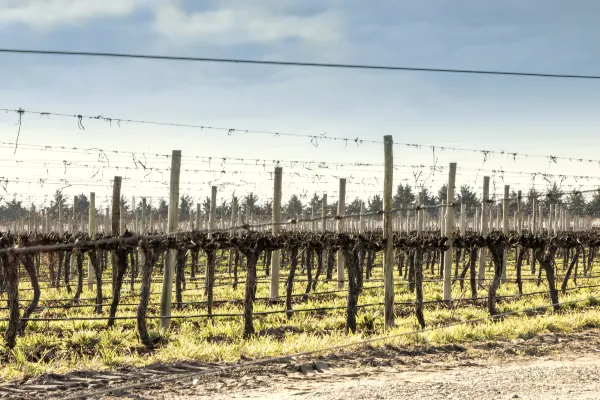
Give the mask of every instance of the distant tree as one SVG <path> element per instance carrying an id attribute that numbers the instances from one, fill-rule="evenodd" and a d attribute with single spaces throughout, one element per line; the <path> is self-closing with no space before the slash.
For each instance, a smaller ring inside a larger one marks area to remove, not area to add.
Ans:
<path id="1" fill-rule="evenodd" d="M 328 215 L 331 216 L 337 216 L 338 214 L 338 202 L 337 200 L 330 203 L 328 203 L 327 210 Z"/>
<path id="2" fill-rule="evenodd" d="M 241 206 L 242 210 L 242 220 L 246 220 L 248 216 L 254 214 L 258 207 L 258 203 L 259 199 L 257 195 L 251 192 L 243 197 Z"/>
<path id="3" fill-rule="evenodd" d="M 473 189 L 468 185 L 462 185 L 460 188 L 456 197 L 458 203 L 465 204 L 468 216 L 472 216 L 475 214 L 475 210 L 480 207 L 481 203 L 477 195 Z"/>
<path id="4" fill-rule="evenodd" d="M 168 205 L 167 201 L 163 198 L 161 198 L 160 197 L 158 206 L 156 211 L 158 216 L 163 219 L 166 219 L 168 216 Z"/>
<path id="5" fill-rule="evenodd" d="M 594 192 L 593 196 L 591 200 L 587 205 L 587 214 L 593 217 L 600 217 L 600 188 L 598 191 Z"/>
<path id="6" fill-rule="evenodd" d="M 418 192 L 417 199 L 421 196 L 423 199 L 423 205 L 428 206 L 433 206 L 438 204 L 437 199 L 429 190 L 428 188 L 424 187 Z M 436 208 L 430 208 L 427 210 L 430 216 L 435 216 L 439 215 L 439 210 Z"/>
<path id="7" fill-rule="evenodd" d="M 205 197 L 201 204 L 202 211 L 205 215 L 209 215 L 210 214 L 211 198 L 207 196 L 208 197 Z"/>
<path id="8" fill-rule="evenodd" d="M 586 212 L 588 205 L 582 192 L 573 192 L 568 196 L 566 201 L 569 212 L 574 216 L 583 216 Z"/>
<path id="9" fill-rule="evenodd" d="M 371 212 L 382 211 L 383 209 L 383 201 L 380 195 L 377 194 L 368 200 L 368 211 Z"/>
<path id="10" fill-rule="evenodd" d="M 273 210 L 273 204 L 272 200 L 268 200 L 264 202 L 264 204 L 260 208 L 262 217 L 268 219 L 272 218 Z"/>
<path id="11" fill-rule="evenodd" d="M 306 204 L 304 216 L 308 218 L 312 216 L 312 212 L 314 208 L 315 214 L 316 216 L 321 215 L 322 201 L 321 197 L 316 193 L 314 193 L 312 197 L 308 203 Z"/>
<path id="12" fill-rule="evenodd" d="M 346 206 L 346 213 L 350 215 L 353 215 L 360 214 L 361 208 L 363 202 L 360 198 L 355 198 L 353 201 Z"/>
<path id="13" fill-rule="evenodd" d="M 59 204 L 62 206 L 63 216 L 70 214 L 66 196 L 63 194 L 62 190 L 58 189 L 60 190 L 56 190 L 50 203 L 50 214 L 53 219 L 57 219 L 59 215 Z"/>
<path id="14" fill-rule="evenodd" d="M 300 199 L 297 195 L 292 195 L 290 199 L 288 201 L 284 208 L 284 211 L 288 217 L 292 218 L 293 217 L 297 217 L 302 216 L 303 212 L 303 207 L 302 203 Z"/>
<path id="15" fill-rule="evenodd" d="M 2 219 L 12 221 L 16 220 L 27 215 L 27 212 L 23 206 L 21 201 L 16 200 L 14 197 L 11 201 L 7 201 L 6 204 L 0 207 L 0 211 Z"/>
<path id="16" fill-rule="evenodd" d="M 404 207 L 405 208 L 415 203 L 416 197 L 411 186 L 408 184 L 402 185 L 404 184 L 399 184 L 397 187 L 396 193 L 393 198 L 393 207 L 396 208 Z"/>
<path id="17" fill-rule="evenodd" d="M 524 215 L 532 216 L 533 204 L 534 200 L 539 200 L 540 196 L 540 192 L 539 192 L 534 188 L 530 188 L 524 199 Z"/>
<path id="18" fill-rule="evenodd" d="M 190 216 L 191 208 L 193 204 L 193 200 L 192 199 L 189 195 L 185 194 L 180 197 L 179 212 L 179 220 L 182 221 L 188 221 Z"/>
<path id="19" fill-rule="evenodd" d="M 231 208 L 230 203 L 228 203 L 226 199 L 222 199 L 219 205 L 216 210 L 217 216 L 220 218 L 224 219 L 231 214 Z"/>
<path id="20" fill-rule="evenodd" d="M 551 204 L 564 204 L 565 200 L 562 191 L 560 187 L 556 182 L 552 182 L 547 188 L 544 194 L 538 198 L 542 207 L 544 214 L 547 215 L 549 214 Z"/>

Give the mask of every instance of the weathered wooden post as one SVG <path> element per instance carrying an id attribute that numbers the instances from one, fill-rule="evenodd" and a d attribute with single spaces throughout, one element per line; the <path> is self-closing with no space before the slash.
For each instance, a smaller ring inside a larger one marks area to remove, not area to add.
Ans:
<path id="1" fill-rule="evenodd" d="M 146 197 L 143 197 L 142 200 L 141 218 L 141 222 L 140 233 L 143 234 L 147 231 L 146 215 L 147 201 Z"/>
<path id="2" fill-rule="evenodd" d="M 445 234 L 449 238 L 447 243 L 448 245 L 448 249 L 445 253 L 443 274 L 444 286 L 444 301 L 449 302 L 451 301 L 452 269 L 453 260 L 452 259 L 453 250 L 452 245 L 452 239 L 454 224 L 454 195 L 455 187 L 456 169 L 457 163 L 450 163 L 449 170 L 449 178 L 447 190 L 446 225 Z"/>
<path id="3" fill-rule="evenodd" d="M 394 325 L 394 282 L 393 271 L 394 267 L 393 246 L 393 216 L 392 212 L 393 202 L 393 139 L 391 135 L 386 135 L 384 138 L 384 178 L 383 201 L 384 214 L 383 219 L 383 232 L 384 250 L 383 254 L 384 270 L 384 320 L 386 328 L 392 328 Z"/>
<path id="4" fill-rule="evenodd" d="M 359 225 L 359 233 L 364 233 L 365 229 L 365 216 L 364 218 L 365 211 L 365 207 L 364 202 L 361 202 L 360 216 Z"/>
<path id="5" fill-rule="evenodd" d="M 322 197 L 322 231 L 324 234 L 327 230 L 327 207 L 328 209 L 327 200 L 327 193 L 324 193 Z"/>
<path id="6" fill-rule="evenodd" d="M 113 186 L 112 211 L 112 234 L 114 237 L 118 237 L 120 233 L 121 213 L 120 211 L 121 207 L 121 189 L 122 177 L 118 176 L 115 176 Z M 112 258 L 112 290 L 113 296 L 116 290 L 117 274 L 117 266 L 115 253 L 113 251 Z"/>
<path id="7" fill-rule="evenodd" d="M 58 204 L 58 231 L 61 236 L 63 235 L 64 231 L 63 213 L 62 206 L 62 201 L 59 201 Z"/>
<path id="8" fill-rule="evenodd" d="M 490 177 L 484 175 L 483 186 L 483 198 L 482 202 L 481 223 L 481 235 L 486 236 L 489 231 L 489 222 L 488 217 L 490 216 L 489 197 Z M 479 262 L 478 275 L 478 280 L 480 285 L 484 285 L 485 275 L 486 253 L 487 249 L 484 245 L 480 250 Z"/>
<path id="9" fill-rule="evenodd" d="M 89 216 L 88 233 L 91 239 L 95 241 L 96 234 L 95 203 L 95 192 L 91 192 L 89 202 Z M 90 258 L 88 258 L 88 276 L 87 280 L 88 286 L 88 290 L 91 291 L 93 290 L 95 276 L 93 268 L 93 264 Z"/>
<path id="10" fill-rule="evenodd" d="M 502 232 L 506 237 L 509 233 L 509 206 L 510 186 L 505 184 L 504 189 L 504 197 L 502 200 L 503 215 Z M 502 279 L 505 280 L 507 276 L 507 266 L 508 250 L 506 247 L 503 252 L 502 271 Z"/>
<path id="11" fill-rule="evenodd" d="M 196 227 L 195 225 L 196 230 L 201 230 L 201 204 L 199 203 L 197 203 L 196 208 Z"/>
<path id="12" fill-rule="evenodd" d="M 339 183 L 338 215 L 337 228 L 338 234 L 344 231 L 344 225 L 345 206 L 346 184 L 346 178 L 340 178 Z M 345 275 L 344 276 L 345 263 L 343 251 L 338 251 L 337 266 L 337 273 L 338 289 L 343 289 L 344 285 L 344 281 Z"/>
<path id="13" fill-rule="evenodd" d="M 181 150 L 173 150 L 171 158 L 170 191 L 168 209 L 168 234 L 173 234 L 177 232 L 178 220 L 179 187 L 181 163 Z M 170 321 L 172 302 L 172 292 L 176 253 L 173 249 L 169 249 L 167 255 L 166 264 L 163 270 L 163 281 L 161 297 L 161 330 L 167 330 L 170 325 Z"/>
<path id="14" fill-rule="evenodd" d="M 274 193 L 272 209 L 272 231 L 273 235 L 277 235 L 280 233 L 281 225 L 282 180 L 282 167 L 275 167 L 274 176 Z M 279 293 L 279 279 L 280 275 L 281 253 L 280 249 L 272 252 L 271 261 L 271 271 L 270 294 L 271 300 L 277 300 Z"/>

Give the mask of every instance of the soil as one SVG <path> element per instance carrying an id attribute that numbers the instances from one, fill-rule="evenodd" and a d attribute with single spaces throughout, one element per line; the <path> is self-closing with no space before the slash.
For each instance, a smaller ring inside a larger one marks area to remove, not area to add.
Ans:
<path id="1" fill-rule="evenodd" d="M 448 346 L 363 348 L 348 352 L 310 359 L 292 359 L 277 363 L 188 378 L 102 397 L 104 399 L 174 399 L 181 400 L 218 399 L 319 399 L 327 400 L 392 399 L 575 399 L 600 399 L 600 330 L 595 329 L 567 334 L 550 334 L 523 340 L 477 343 Z M 190 363 L 153 366 L 149 369 L 105 372 L 103 380 L 91 373 L 79 372 L 63 376 L 40 377 L 24 382 L 0 385 L 0 398 L 65 398 L 75 395 L 84 395 L 92 390 L 114 384 L 133 383 L 139 376 L 152 380 L 174 373 L 177 368 L 190 368 Z M 86 385 L 68 385 L 76 375 L 82 383 L 88 378 Z M 49 384 L 48 382 L 64 382 L 55 388 L 34 387 Z M 3 388 L 20 392 L 2 392 Z"/>

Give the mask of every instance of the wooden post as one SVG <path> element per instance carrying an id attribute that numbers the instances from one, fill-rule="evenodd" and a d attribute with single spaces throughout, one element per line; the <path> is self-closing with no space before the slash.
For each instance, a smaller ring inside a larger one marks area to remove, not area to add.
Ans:
<path id="1" fill-rule="evenodd" d="M 147 230 L 146 216 L 147 200 L 144 196 L 142 199 L 141 219 L 141 222 L 140 233 L 144 234 Z"/>
<path id="2" fill-rule="evenodd" d="M 96 235 L 95 202 L 95 193 L 91 191 L 89 202 L 89 216 L 88 233 L 91 239 L 94 240 Z M 95 276 L 92 263 L 90 258 L 88 258 L 88 278 L 87 276 L 88 289 L 89 291 L 93 290 Z"/>
<path id="3" fill-rule="evenodd" d="M 346 183 L 346 178 L 340 178 L 339 185 L 338 214 L 338 217 L 343 217 L 345 214 L 345 205 Z M 345 262 L 342 250 L 338 251 L 337 266 L 337 271 L 338 289 L 343 289 L 344 285 L 344 276 Z M 344 232 L 344 218 L 339 218 L 337 224 L 337 229 L 338 233 Z"/>
<path id="4" fill-rule="evenodd" d="M 460 234 L 463 235 L 465 234 L 466 230 L 466 205 L 463 203 L 461 203 L 461 207 L 460 224 Z"/>
<path id="5" fill-rule="evenodd" d="M 61 236 L 63 235 L 64 231 L 63 215 L 62 205 L 62 201 L 59 201 L 58 204 L 58 231 Z"/>
<path id="6" fill-rule="evenodd" d="M 230 233 L 230 237 L 233 237 L 235 233 L 234 229 L 231 229 L 236 225 L 237 203 L 237 198 L 233 195 L 231 205 L 231 220 Z M 233 260 L 233 251 L 234 251 L 231 247 L 229 251 L 228 267 L 228 271 L 231 275 L 232 270 Z M 198 212 L 196 218 L 198 223 L 200 219 L 199 215 L 200 213 L 200 204 L 197 204 L 197 210 Z"/>
<path id="7" fill-rule="evenodd" d="M 488 220 L 489 212 L 489 197 L 490 177 L 484 176 L 483 187 L 483 196 L 481 218 L 481 235 L 485 237 L 488 233 L 489 224 Z M 480 285 L 484 285 L 485 275 L 486 253 L 487 248 L 484 245 L 480 250 L 479 262 L 478 275 L 478 280 Z"/>
<path id="8" fill-rule="evenodd" d="M 273 235 L 279 235 L 282 226 L 280 225 L 282 216 L 281 212 L 282 194 L 282 167 L 275 167 L 274 176 L 274 192 L 272 208 L 272 231 Z M 270 294 L 271 300 L 277 300 L 279 293 L 279 280 L 280 274 L 281 252 L 279 249 L 272 252 L 271 261 L 271 271 Z"/>
<path id="9" fill-rule="evenodd" d="M 503 211 L 503 222 L 502 231 L 505 236 L 509 235 L 509 206 L 510 186 L 505 184 L 504 189 L 504 197 L 502 201 Z M 506 279 L 507 275 L 507 265 L 508 251 L 505 247 L 503 254 L 502 269 L 502 279 Z"/>
<path id="10" fill-rule="evenodd" d="M 364 202 L 361 202 L 360 216 L 359 225 L 359 233 L 364 233 L 365 229 L 365 220 L 364 216 L 365 212 L 365 207 Z"/>
<path id="11" fill-rule="evenodd" d="M 201 204 L 199 203 L 197 203 L 196 212 L 196 230 L 201 230 L 202 226 L 201 228 Z M 232 222 L 233 224 L 233 221 Z"/>
<path id="12" fill-rule="evenodd" d="M 212 186 L 211 189 L 211 201 L 210 205 L 209 224 L 209 229 L 208 238 L 211 239 L 213 234 L 216 229 L 216 212 L 217 204 L 216 205 L 217 198 L 217 186 Z"/>
<path id="13" fill-rule="evenodd" d="M 452 243 L 452 239 L 454 224 L 454 210 L 453 206 L 454 202 L 455 180 L 456 176 L 456 163 L 450 163 L 449 170 L 449 177 L 447 189 L 447 199 L 445 228 L 445 235 L 449 238 L 447 243 L 448 249 L 445 253 L 443 274 L 444 284 L 444 301 L 451 302 L 452 271 L 452 267 L 453 261 L 452 256 L 453 252 Z"/>
<path id="14" fill-rule="evenodd" d="M 384 178 L 383 201 L 384 214 L 383 219 L 383 236 L 384 246 L 383 253 L 384 275 L 384 323 L 387 328 L 392 328 L 394 325 L 394 281 L 393 272 L 394 268 L 393 245 L 393 216 L 392 212 L 393 204 L 393 139 L 391 135 L 386 135 L 384 138 Z"/>
<path id="15" fill-rule="evenodd" d="M 327 195 L 328 194 L 324 193 L 322 199 L 322 224 L 321 229 L 322 227 L 322 231 L 324 234 L 327 230 L 327 206 L 328 208 L 327 201 Z"/>
<path id="16" fill-rule="evenodd" d="M 118 176 L 115 176 L 113 186 L 112 211 L 112 234 L 114 237 L 118 237 L 120 233 L 121 211 L 120 213 L 121 205 L 121 189 L 122 177 Z M 112 258 L 112 283 L 113 295 L 116 289 L 117 275 L 117 268 L 116 257 L 113 251 Z"/>
<path id="17" fill-rule="evenodd" d="M 178 219 L 179 186 L 181 163 L 181 150 L 173 150 L 171 158 L 170 191 L 168 209 L 168 234 L 177 233 Z M 160 312 L 161 318 L 161 329 L 165 330 L 169 329 L 172 304 L 172 292 L 176 252 L 172 250 L 168 250 L 165 268 L 163 270 L 163 281 L 161 297 L 161 308 Z"/>
<path id="18" fill-rule="evenodd" d="M 517 220 L 516 229 L 519 235 L 520 234 L 522 233 L 523 225 L 523 220 L 522 199 L 522 192 L 523 191 L 519 190 L 517 196 Z"/>

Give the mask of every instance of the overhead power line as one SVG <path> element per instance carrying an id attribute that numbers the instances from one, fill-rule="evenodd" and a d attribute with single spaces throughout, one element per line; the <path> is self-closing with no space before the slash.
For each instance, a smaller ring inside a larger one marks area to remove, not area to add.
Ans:
<path id="1" fill-rule="evenodd" d="M 1 48 L 0 53 L 29 54 L 63 56 L 76 56 L 122 58 L 152 60 L 175 61 L 202 62 L 282 66 L 352 69 L 390 71 L 400 71 L 467 74 L 513 76 L 553 78 L 586 79 L 600 79 L 600 76 L 594 75 L 541 73 L 527 72 L 484 70 L 468 69 L 433 68 L 362 64 L 330 63 L 289 61 L 264 60 L 229 58 L 174 56 L 122 53 L 49 50 L 25 49 L 13 49 Z"/>

